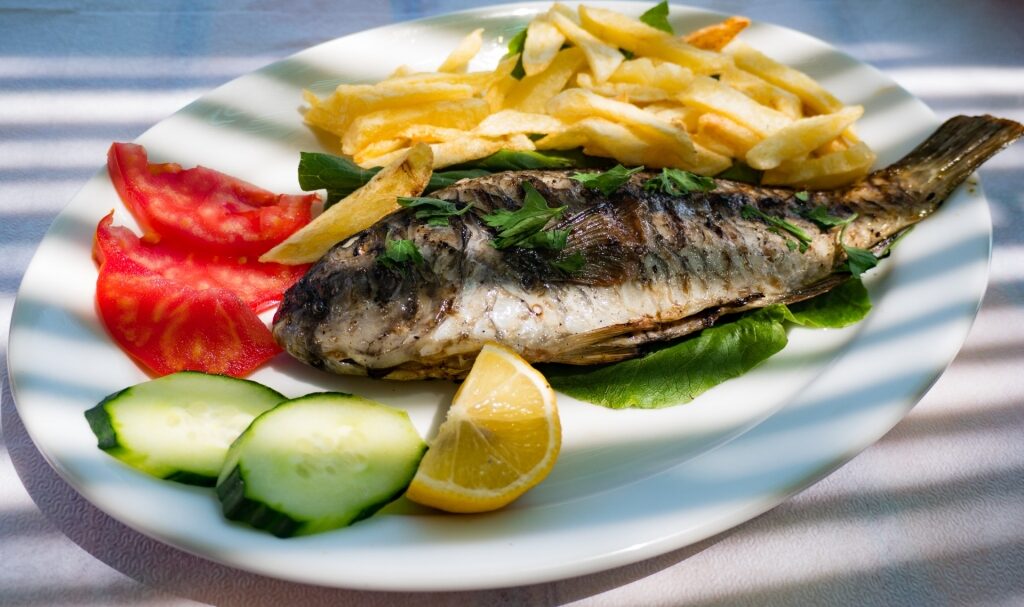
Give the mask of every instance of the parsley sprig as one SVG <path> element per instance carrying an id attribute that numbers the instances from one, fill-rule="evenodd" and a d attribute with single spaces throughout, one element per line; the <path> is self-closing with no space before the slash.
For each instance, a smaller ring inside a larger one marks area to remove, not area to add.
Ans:
<path id="1" fill-rule="evenodd" d="M 377 257 L 377 262 L 392 270 L 405 274 L 410 263 L 419 266 L 423 265 L 424 260 L 420 252 L 413 241 L 405 239 L 385 240 L 385 251 Z"/>
<path id="2" fill-rule="evenodd" d="M 466 213 L 471 209 L 473 205 L 466 205 L 460 209 L 456 204 L 450 201 L 429 197 L 397 197 L 398 204 L 403 207 L 416 209 L 414 216 L 418 219 L 424 219 L 429 226 L 449 226 L 448 218 L 454 216 L 460 216 Z"/>
<path id="3" fill-rule="evenodd" d="M 695 174 L 684 170 L 668 168 L 663 168 L 658 176 L 646 181 L 644 185 L 645 190 L 659 191 L 674 196 L 679 196 L 691 191 L 710 191 L 715 189 L 715 182 L 712 178 Z"/>
<path id="4" fill-rule="evenodd" d="M 664 0 L 645 12 L 639 17 L 640 21 L 655 28 L 666 32 L 670 34 L 674 34 L 674 30 L 668 20 L 669 9 L 667 0 Z"/>
<path id="5" fill-rule="evenodd" d="M 525 194 L 522 208 L 513 211 L 501 209 L 481 217 L 485 224 L 497 230 L 497 234 L 490 244 L 497 249 L 516 247 L 534 249 L 560 250 L 564 248 L 569 230 L 544 229 L 550 220 L 561 218 L 567 207 L 548 207 L 546 199 L 529 183 L 524 181 L 523 186 Z"/>
<path id="6" fill-rule="evenodd" d="M 843 226 L 838 240 L 848 258 L 839 269 L 849 271 L 855 279 L 878 264 L 879 259 L 871 250 L 845 245 L 845 234 L 848 227 L 858 216 L 856 212 L 845 218 L 832 215 L 825 206 L 817 206 L 804 216 L 823 227 Z"/>
<path id="7" fill-rule="evenodd" d="M 772 230 L 780 234 L 786 233 L 791 236 L 795 241 L 787 239 L 787 246 L 792 250 L 798 247 L 802 254 L 807 251 L 812 239 L 803 229 L 788 221 L 781 218 L 769 215 L 750 205 L 744 205 L 741 210 L 741 216 L 745 219 L 759 219 L 772 226 Z"/>
<path id="8" fill-rule="evenodd" d="M 566 246 L 571 229 L 545 228 L 549 222 L 561 218 L 568 207 L 549 207 L 543 196 L 528 182 L 523 182 L 524 196 L 523 207 L 514 211 L 502 209 L 481 217 L 485 224 L 497 229 L 497 234 L 490 244 L 498 250 L 513 247 L 528 249 L 539 249 L 556 252 L 560 255 L 547 261 L 552 268 L 570 275 L 579 272 L 586 264 L 585 256 L 578 251 L 567 255 L 560 254 Z"/>
<path id="9" fill-rule="evenodd" d="M 624 185 L 633 174 L 643 170 L 643 166 L 627 169 L 619 163 L 613 168 L 603 172 L 597 172 L 585 173 L 577 172 L 570 176 L 570 178 L 579 182 L 588 188 L 597 190 L 606 196 L 610 195 Z"/>
<path id="10" fill-rule="evenodd" d="M 579 252 L 575 252 L 571 254 L 557 259 L 550 262 L 551 266 L 568 274 L 574 274 L 580 271 L 586 264 L 586 258 Z"/>

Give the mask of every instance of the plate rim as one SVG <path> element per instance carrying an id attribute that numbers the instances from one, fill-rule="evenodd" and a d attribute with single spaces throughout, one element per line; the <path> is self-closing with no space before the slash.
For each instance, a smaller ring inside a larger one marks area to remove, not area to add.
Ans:
<path id="1" fill-rule="evenodd" d="M 932 372 L 929 379 L 905 405 L 895 421 L 876 436 L 870 437 L 855 451 L 843 453 L 798 484 L 774 495 L 772 499 L 749 505 L 742 520 L 724 518 L 704 526 L 698 538 L 677 533 L 551 571 L 548 576 L 535 574 L 528 577 L 509 575 L 489 578 L 481 583 L 404 584 L 384 583 L 368 580 L 335 584 L 318 577 L 282 576 L 268 569 L 198 550 L 145 528 L 141 528 L 103 507 L 90 489 L 81 487 L 77 479 L 43 449 L 29 424 L 25 423 L 26 431 L 45 461 L 70 485 L 101 511 L 138 532 L 200 557 L 256 573 L 294 581 L 354 589 L 414 591 L 419 590 L 467 590 L 546 582 L 602 571 L 633 563 L 699 542 L 738 525 L 778 505 L 794 494 L 814 484 L 873 444 L 912 409 L 952 363 L 963 344 L 977 315 L 987 285 L 992 252 L 992 228 L 989 208 L 979 181 L 975 187 L 988 228 L 982 285 L 962 333 L 956 340 L 958 344 L 944 365 Z M 383 31 L 460 17 L 494 15 L 498 12 L 548 7 L 548 1 L 502 4 L 468 9 L 374 27 L 313 45 L 217 86 L 200 97 L 199 101 L 236 81 L 318 48 L 355 35 L 379 34 Z M 18 364 L 11 348 L 16 332 L 15 321 L 21 317 L 23 277 L 12 311 L 8 343 L 6 371 L 15 407 L 24 422 L 25 418 L 14 367 Z M 878 76 L 895 85 L 937 121 L 931 109 L 875 67 L 859 60 L 825 41 L 796 30 L 766 22 L 757 22 L 786 30 L 787 34 L 803 36 L 827 47 L 833 52 L 875 72 Z M 40 244 L 48 239 L 59 218 L 91 182 L 106 171 L 101 168 L 68 202 L 48 230 Z M 696 14 L 725 16 L 716 11 L 682 5 L 671 5 Z M 624 6 L 647 7 L 649 3 L 633 2 L 597 2 L 608 7 Z M 38 246 L 23 276 L 28 276 L 38 258 Z M 674 467 L 651 477 L 671 475 Z M 150 126 L 141 138 L 167 118 Z M 737 441 L 754 427 L 727 442 Z M 724 444 L 707 451 L 702 456 L 722 448 Z M 189 108 L 191 102 L 174 114 Z"/>

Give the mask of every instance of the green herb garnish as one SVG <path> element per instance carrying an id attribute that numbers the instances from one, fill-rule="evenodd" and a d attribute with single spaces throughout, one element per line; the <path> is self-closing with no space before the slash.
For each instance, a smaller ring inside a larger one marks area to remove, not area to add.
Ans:
<path id="1" fill-rule="evenodd" d="M 847 260 L 840 269 L 849 271 L 854 278 L 860 277 L 865 272 L 877 266 L 879 259 L 870 250 L 849 246 L 844 244 L 842 246 L 847 256 Z"/>
<path id="2" fill-rule="evenodd" d="M 404 274 L 410 261 L 417 266 L 424 264 L 424 259 L 413 241 L 404 239 L 390 240 L 385 240 L 385 251 L 377 258 L 377 262 L 392 270 L 400 271 Z"/>
<path id="3" fill-rule="evenodd" d="M 757 185 L 759 185 L 763 175 L 763 171 L 759 171 L 740 161 L 735 161 L 729 168 L 716 175 L 715 178 L 720 179 L 724 179 Z"/>
<path id="4" fill-rule="evenodd" d="M 418 219 L 424 219 L 429 226 L 447 226 L 449 217 L 463 215 L 471 209 L 473 205 L 467 205 L 459 209 L 454 202 L 428 197 L 398 197 L 397 200 L 399 205 L 405 208 L 412 208 L 416 209 L 414 216 Z"/>
<path id="5" fill-rule="evenodd" d="M 545 232 L 543 228 L 550 220 L 560 218 L 567 207 L 548 207 L 546 199 L 528 182 L 524 182 L 523 187 L 525 195 L 522 207 L 514 211 L 502 209 L 481 217 L 488 227 L 496 228 L 498 232 L 491 244 L 495 249 L 503 249 L 515 246 L 526 248 L 542 248 L 557 250 L 564 248 L 568 230 L 550 230 Z"/>
<path id="6" fill-rule="evenodd" d="M 753 206 L 748 205 L 744 205 L 741 210 L 741 216 L 745 219 L 759 219 L 771 225 L 780 236 L 784 232 L 796 239 L 796 245 L 799 249 L 801 253 L 806 252 L 812 239 L 803 229 L 788 221 L 774 216 L 768 215 Z M 793 250 L 792 246 L 787 240 L 787 247 Z"/>
<path id="7" fill-rule="evenodd" d="M 515 79 L 520 80 L 526 76 L 522 61 L 522 53 L 524 49 L 528 30 L 524 28 L 509 40 L 507 56 L 519 54 L 517 62 L 511 73 Z"/>
<path id="8" fill-rule="evenodd" d="M 806 202 L 808 201 L 810 196 L 808 191 L 801 191 L 794 194 L 795 198 L 801 201 Z"/>
<path id="9" fill-rule="evenodd" d="M 574 173 L 570 178 L 579 182 L 591 189 L 595 189 L 607 196 L 611 194 L 617 190 L 629 180 L 630 176 L 639 171 L 643 170 L 643 166 L 627 169 L 620 164 L 606 171 L 598 173 Z"/>
<path id="10" fill-rule="evenodd" d="M 845 218 L 832 215 L 825 206 L 817 206 L 804 216 L 824 228 L 843 226 L 838 240 L 848 259 L 839 269 L 843 271 L 849 271 L 855 279 L 868 270 L 876 266 L 880 258 L 876 256 L 869 250 L 851 246 L 844 244 L 846 228 L 859 216 L 856 212 Z"/>
<path id="11" fill-rule="evenodd" d="M 664 0 L 642 14 L 639 19 L 644 23 L 650 26 L 674 35 L 674 30 L 668 20 L 669 9 L 667 0 Z"/>
<path id="12" fill-rule="evenodd" d="M 680 196 L 687 192 L 698 191 L 712 191 L 715 187 L 714 178 L 698 175 L 681 169 L 663 168 L 659 175 L 645 182 L 644 189 L 658 191 L 675 196 Z"/>
<path id="13" fill-rule="evenodd" d="M 550 265 L 568 274 L 573 274 L 580 271 L 586 264 L 585 257 L 579 252 L 575 252 L 570 255 L 562 257 L 550 262 Z"/>
<path id="14" fill-rule="evenodd" d="M 826 206 L 822 205 L 816 207 L 804 215 L 804 216 L 822 227 L 846 226 L 859 216 L 855 213 L 845 218 L 838 217 L 830 214 Z M 799 198 L 800 192 L 795 195 Z"/>

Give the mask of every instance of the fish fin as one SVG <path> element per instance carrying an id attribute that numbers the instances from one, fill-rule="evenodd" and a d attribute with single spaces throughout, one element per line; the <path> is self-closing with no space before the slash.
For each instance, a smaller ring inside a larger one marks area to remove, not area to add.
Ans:
<path id="1" fill-rule="evenodd" d="M 937 205 L 984 162 L 1024 134 L 1024 126 L 1016 122 L 987 115 L 981 116 L 965 116 L 961 115 L 948 120 L 926 140 L 895 164 L 883 170 L 891 175 L 909 191 L 916 193 L 919 200 Z"/>
<path id="2" fill-rule="evenodd" d="M 571 273 L 569 281 L 590 286 L 609 286 L 622 283 L 636 276 L 640 269 L 644 239 L 638 214 L 639 200 L 631 199 L 625 202 L 601 204 L 583 211 L 561 222 L 558 227 L 571 229 L 562 255 L 567 257 L 577 254 L 582 256 L 584 263 L 579 270 Z"/>

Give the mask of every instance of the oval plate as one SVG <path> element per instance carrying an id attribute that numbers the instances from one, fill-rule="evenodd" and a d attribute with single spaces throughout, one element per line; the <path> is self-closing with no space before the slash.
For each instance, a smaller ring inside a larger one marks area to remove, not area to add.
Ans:
<path id="1" fill-rule="evenodd" d="M 968 333 L 986 284 L 991 228 L 986 202 L 977 183 L 959 189 L 937 214 L 919 226 L 868 280 L 876 308 L 862 324 L 840 331 L 792 330 L 789 347 L 755 371 L 712 390 L 686 406 L 653 411 L 613 411 L 561 397 L 564 451 L 549 480 L 500 513 L 468 516 L 443 515 L 400 500 L 377 515 L 348 529 L 284 541 L 223 519 L 212 491 L 147 478 L 98 450 L 82 413 L 106 395 L 148 378 L 108 337 L 94 312 L 95 267 L 89 255 L 98 219 L 114 207 L 116 222 L 134 226 L 102 169 L 56 219 L 27 270 L 14 310 L 9 345 L 9 371 L 19 414 L 40 451 L 63 478 L 103 511 L 143 533 L 203 557 L 270 576 L 330 586 L 395 590 L 450 590 L 521 585 L 575 576 L 631 563 L 702 540 L 760 514 L 830 472 L 882 436 L 905 415 L 953 359 Z M 432 71 L 467 31 L 484 26 L 486 44 L 470 69 L 489 69 L 503 53 L 508 39 L 547 3 L 497 6 L 371 30 L 319 45 L 224 85 L 149 130 L 139 139 L 154 160 L 206 165 L 275 191 L 297 192 L 296 169 L 299 150 L 332 150 L 303 124 L 299 111 L 304 87 L 324 96 L 339 83 L 379 81 L 400 64 Z M 775 58 L 805 70 L 846 102 L 866 106 L 857 130 L 879 154 L 879 167 L 898 159 L 938 126 L 933 113 L 883 74 L 802 33 L 755 23 L 741 37 Z M 328 376 L 281 356 L 251 377 L 291 396 L 322 390 L 349 390 L 407 410 L 421 432 L 429 436 L 455 389 L 446 382 L 395 383 Z M 722 15 L 676 6 L 671 21 L 679 32 L 720 21 Z M 637 16 L 650 4 L 616 3 L 607 6 Z"/>

